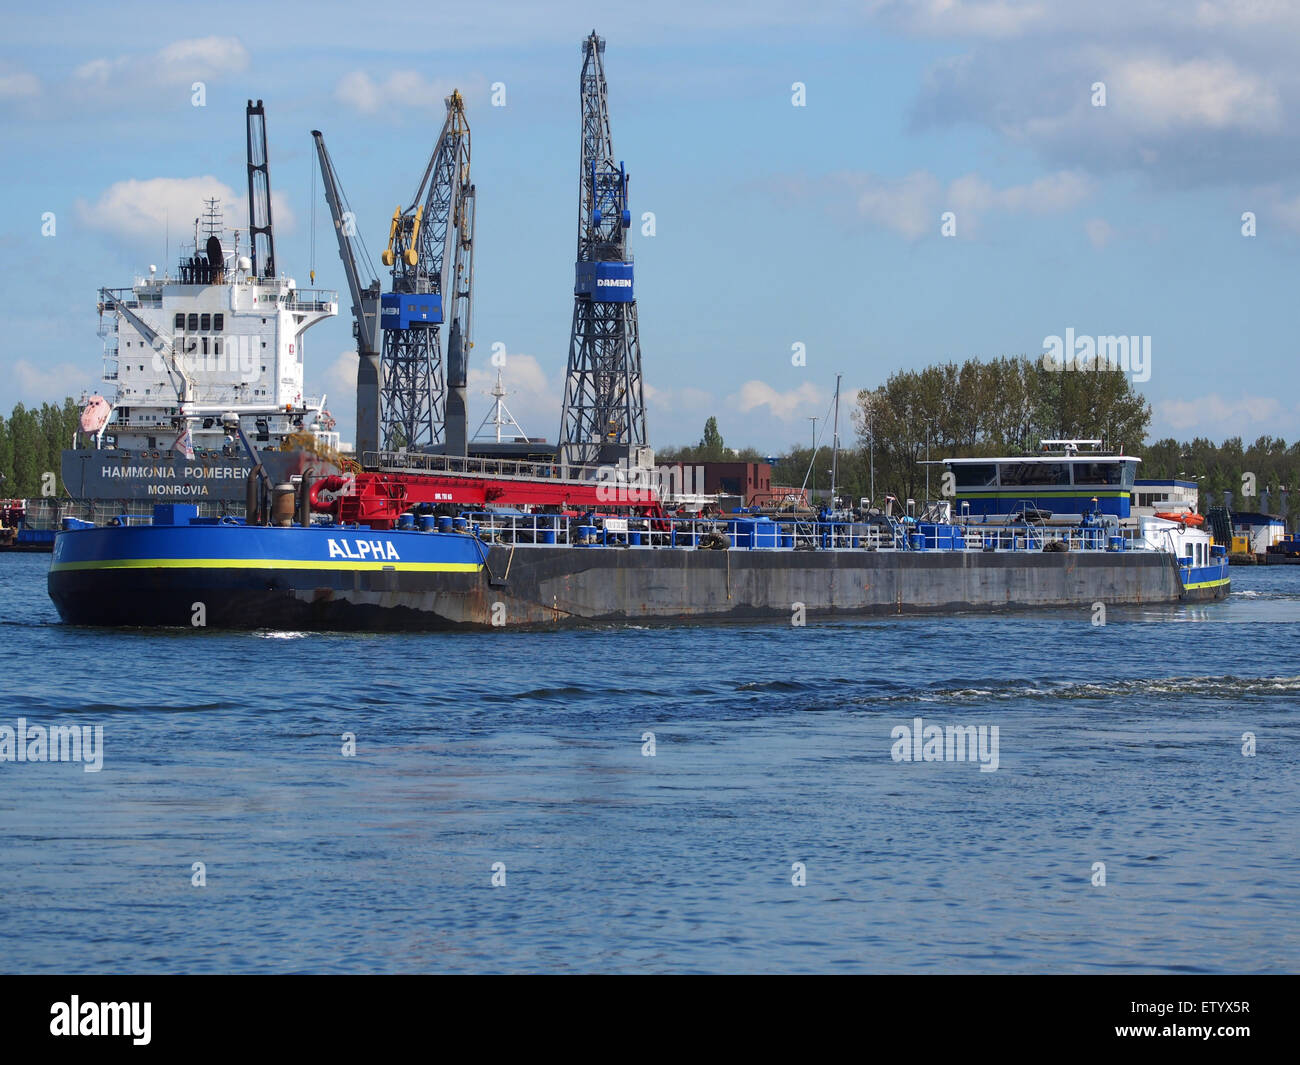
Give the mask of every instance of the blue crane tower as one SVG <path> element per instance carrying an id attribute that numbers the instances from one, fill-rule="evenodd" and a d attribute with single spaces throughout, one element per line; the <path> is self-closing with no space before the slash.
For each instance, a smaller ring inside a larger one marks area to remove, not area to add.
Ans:
<path id="1" fill-rule="evenodd" d="M 614 161 L 603 60 L 606 42 L 593 31 L 582 43 L 584 59 L 580 81 L 582 133 L 577 251 L 572 328 L 561 426 L 558 438 L 559 462 L 565 472 L 579 466 L 637 461 L 639 450 L 647 444 L 638 322 L 633 283 L 633 260 L 626 247 L 631 218 L 628 206 L 628 176 L 622 163 Z"/>
<path id="2" fill-rule="evenodd" d="M 382 294 L 380 321 L 383 334 L 382 365 L 381 437 L 383 450 L 430 449 L 440 443 L 448 454 L 465 455 L 467 438 L 465 404 L 472 301 L 475 188 L 470 180 L 470 131 L 461 94 L 456 90 L 446 99 L 447 117 L 410 207 L 396 209 L 391 220 L 388 244 L 380 260 L 392 270 L 392 291 Z M 440 331 L 445 319 L 449 323 L 445 387 Z"/>

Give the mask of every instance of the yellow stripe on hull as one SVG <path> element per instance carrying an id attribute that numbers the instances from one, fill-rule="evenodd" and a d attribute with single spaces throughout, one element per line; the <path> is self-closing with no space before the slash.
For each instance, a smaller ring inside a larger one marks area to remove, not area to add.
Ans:
<path id="1" fill-rule="evenodd" d="M 1230 578 L 1224 578 L 1207 581 L 1197 582 L 1183 585 L 1185 590 L 1191 590 L 1215 587 L 1227 585 L 1230 583 Z"/>
<path id="2" fill-rule="evenodd" d="M 221 559 L 117 559 L 56 563 L 51 566 L 51 571 L 101 569 L 246 569 L 400 571 L 413 572 L 455 572 L 476 573 L 482 569 L 481 563 L 463 562 L 423 562 L 339 560 Z"/>

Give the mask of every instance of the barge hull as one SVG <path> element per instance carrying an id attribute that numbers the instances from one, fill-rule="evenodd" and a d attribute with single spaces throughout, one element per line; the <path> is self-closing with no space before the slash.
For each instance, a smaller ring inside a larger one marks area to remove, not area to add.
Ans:
<path id="1" fill-rule="evenodd" d="M 760 620 L 792 621 L 873 615 L 1177 602 L 1188 597 L 1173 557 L 1155 552 L 789 551 L 487 546 L 455 534 L 389 533 L 407 558 L 406 537 L 434 546 L 438 562 L 324 566 L 309 559 L 290 562 L 248 559 L 234 565 L 189 564 L 181 557 L 153 567 L 147 557 L 126 563 L 61 562 L 58 549 L 49 578 L 49 593 L 64 621 L 83 625 L 191 626 L 199 603 L 208 627 L 247 629 L 403 630 Z M 1227 585 L 1200 590 L 1196 598 L 1222 598 Z M 275 530 L 271 535 L 318 536 L 313 530 Z"/>

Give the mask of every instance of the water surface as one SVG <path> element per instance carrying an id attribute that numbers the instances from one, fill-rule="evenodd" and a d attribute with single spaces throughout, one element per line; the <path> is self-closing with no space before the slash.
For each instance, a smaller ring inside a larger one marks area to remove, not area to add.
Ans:
<path id="1" fill-rule="evenodd" d="M 49 556 L 0 556 L 0 723 L 103 725 L 104 764 L 96 774 L 70 763 L 0 763 L 0 949 L 7 972 L 503 971 L 1037 971 L 1277 972 L 1297 969 L 1300 567 L 1233 568 L 1233 595 L 1223 604 L 1110 611 L 1103 627 L 1086 610 L 809 624 L 402 636 L 85 630 L 60 625 L 43 587 Z M 892 729 L 924 723 L 998 726 L 998 770 L 983 773 L 975 762 L 894 762 Z M 193 862 L 205 863 L 206 886 L 192 886 Z M 1093 886 L 1095 862 L 1105 862 L 1106 886 Z M 1256 755 L 1242 755 L 1245 732 L 1256 735 Z M 493 887 L 493 864 L 504 863 L 505 886 Z M 344 733 L 355 735 L 356 756 L 343 756 Z"/>

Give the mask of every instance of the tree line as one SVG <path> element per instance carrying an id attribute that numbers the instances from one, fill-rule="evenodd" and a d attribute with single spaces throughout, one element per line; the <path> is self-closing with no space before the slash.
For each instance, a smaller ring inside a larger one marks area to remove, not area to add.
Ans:
<path id="1" fill-rule="evenodd" d="M 1286 518 L 1291 529 L 1300 518 L 1300 441 L 1289 445 L 1282 438 L 1263 435 L 1247 448 L 1240 437 L 1231 437 L 1219 444 L 1200 437 L 1181 442 L 1171 438 L 1162 439 L 1142 449 L 1139 478 L 1195 480 L 1200 489 L 1201 509 L 1224 502 L 1224 493 L 1231 493 L 1231 509 L 1238 511 L 1262 510 Z"/>
<path id="2" fill-rule="evenodd" d="M 976 359 L 896 372 L 880 388 L 858 392 L 852 416 L 860 450 L 875 461 L 877 492 L 886 491 L 905 499 L 925 495 L 925 462 L 951 457 L 1014 454 L 1037 450 L 1041 439 L 1101 438 L 1109 448 L 1140 449 L 1150 423 L 1151 409 L 1125 373 L 1110 371 L 1062 371 L 1049 368 L 1041 361 L 1019 356 L 984 361 Z M 931 496 L 938 494 L 931 474 Z"/>
<path id="3" fill-rule="evenodd" d="M 851 403 L 851 427 L 842 432 L 836 475 L 837 494 L 851 500 L 871 496 L 873 464 L 876 502 L 889 493 L 901 499 L 925 497 L 928 471 L 930 498 L 940 495 L 941 467 L 924 463 L 949 457 L 1012 454 L 1037 451 L 1041 439 L 1101 438 L 1107 447 L 1140 456 L 1139 478 L 1194 480 L 1201 488 L 1201 508 L 1223 501 L 1223 492 L 1231 492 L 1233 510 L 1266 509 L 1292 519 L 1300 518 L 1300 441 L 1289 446 L 1281 439 L 1264 435 L 1247 448 L 1237 436 L 1217 445 L 1204 437 L 1182 442 L 1169 438 L 1146 443 L 1152 410 L 1125 373 L 1107 370 L 1062 372 L 1022 356 L 948 363 L 893 373 L 880 388 L 859 391 Z M 777 457 L 772 476 L 773 484 L 829 488 L 831 467 L 830 433 L 823 433 L 814 464 L 812 446 L 793 443 Z M 710 418 L 701 442 L 694 447 L 661 449 L 656 461 L 765 461 L 753 448 L 740 452 L 726 450 L 715 418 Z M 1253 497 L 1243 494 L 1243 487 L 1256 489 Z"/>
<path id="4" fill-rule="evenodd" d="M 27 498 L 42 496 L 43 474 L 54 473 L 56 495 L 66 495 L 61 477 L 61 451 L 73 447 L 81 413 L 80 406 L 68 396 L 61 406 L 49 403 L 29 409 L 20 403 L 15 406 L 7 419 L 0 414 L 0 496 Z"/>

